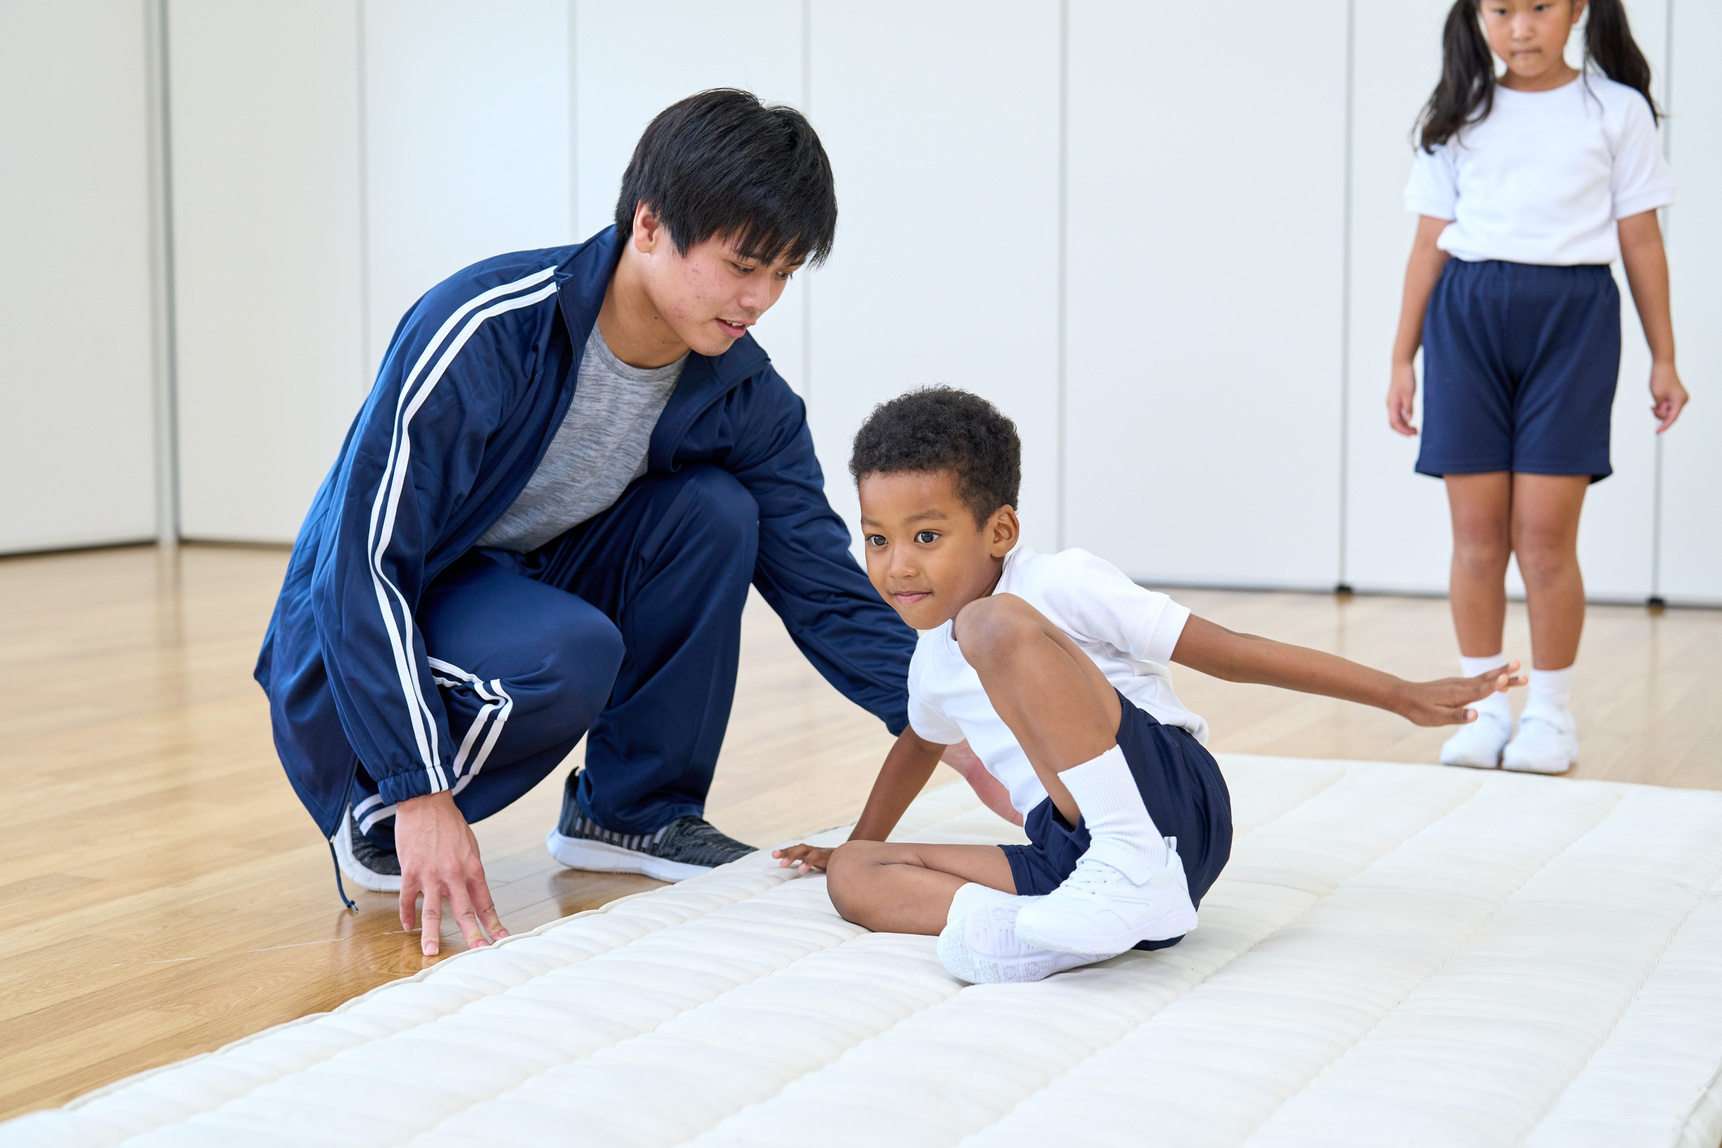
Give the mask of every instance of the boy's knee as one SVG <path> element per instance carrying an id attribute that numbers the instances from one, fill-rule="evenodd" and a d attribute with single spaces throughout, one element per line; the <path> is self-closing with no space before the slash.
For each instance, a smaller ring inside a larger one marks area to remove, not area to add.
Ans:
<path id="1" fill-rule="evenodd" d="M 833 852 L 827 864 L 827 891 L 838 913 L 846 920 L 856 923 L 857 894 L 867 862 L 866 858 L 867 848 L 879 843 L 851 841 L 838 846 Z"/>
<path id="2" fill-rule="evenodd" d="M 966 660 L 978 668 L 982 663 L 995 662 L 1008 656 L 1024 640 L 1039 630 L 1036 612 L 1023 600 L 1013 595 L 1005 594 L 978 599 L 966 605 L 958 613 L 955 626 L 959 646 Z"/>

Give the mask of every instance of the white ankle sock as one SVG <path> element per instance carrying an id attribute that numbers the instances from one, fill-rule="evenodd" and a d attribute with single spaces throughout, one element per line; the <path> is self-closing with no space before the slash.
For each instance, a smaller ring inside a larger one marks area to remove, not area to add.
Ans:
<path id="1" fill-rule="evenodd" d="M 1566 711 L 1570 703 L 1572 666 L 1558 670 L 1531 670 L 1529 677 L 1527 707 L 1550 708 Z"/>
<path id="2" fill-rule="evenodd" d="M 1091 839 L 1090 850 L 1138 880 L 1163 865 L 1166 852 L 1165 841 L 1148 811 L 1121 748 L 1115 746 L 1096 758 L 1058 774 L 1075 800 Z"/>
<path id="3" fill-rule="evenodd" d="M 1512 725 L 1511 708 L 1506 694 L 1496 692 L 1472 704 L 1481 718 L 1485 713 L 1499 718 L 1510 730 Z M 1502 653 L 1486 657 L 1473 657 L 1461 656 L 1461 674 L 1466 677 L 1472 677 L 1506 665 L 1508 660 Z"/>

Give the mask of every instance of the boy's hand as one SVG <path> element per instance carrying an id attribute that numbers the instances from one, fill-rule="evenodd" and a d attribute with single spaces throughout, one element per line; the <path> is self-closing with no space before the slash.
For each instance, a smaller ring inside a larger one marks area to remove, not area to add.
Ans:
<path id="1" fill-rule="evenodd" d="M 1468 706 L 1494 692 L 1504 692 L 1511 687 L 1524 685 L 1527 679 L 1522 675 L 1514 676 L 1520 664 L 1516 661 L 1473 677 L 1444 679 L 1430 682 L 1407 683 L 1401 705 L 1396 708 L 1400 714 L 1419 726 L 1463 724 L 1476 720 L 1477 712 Z"/>
<path id="2" fill-rule="evenodd" d="M 780 867 L 794 868 L 803 873 L 826 869 L 833 850 L 802 844 L 775 850 L 771 855 L 779 860 Z"/>

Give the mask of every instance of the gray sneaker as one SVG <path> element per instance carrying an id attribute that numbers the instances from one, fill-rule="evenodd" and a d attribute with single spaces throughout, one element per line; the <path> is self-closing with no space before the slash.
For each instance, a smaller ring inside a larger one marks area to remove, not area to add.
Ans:
<path id="1" fill-rule="evenodd" d="M 662 881 L 676 882 L 709 872 L 714 868 L 754 852 L 755 848 L 730 838 L 701 818 L 686 815 L 649 834 L 623 834 L 604 828 L 580 812 L 570 793 L 566 798 L 559 825 L 547 835 L 546 846 L 552 857 L 564 866 L 589 871 L 642 874 Z"/>
<path id="2" fill-rule="evenodd" d="M 341 872 L 364 889 L 379 892 L 400 892 L 401 872 L 397 853 L 378 846 L 360 832 L 350 806 L 331 840 Z"/>

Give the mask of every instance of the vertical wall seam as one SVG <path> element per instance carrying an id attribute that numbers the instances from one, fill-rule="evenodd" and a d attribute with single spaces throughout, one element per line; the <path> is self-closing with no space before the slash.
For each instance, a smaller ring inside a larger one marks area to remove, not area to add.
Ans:
<path id="1" fill-rule="evenodd" d="M 1067 343 L 1068 235 L 1069 77 L 1069 0 L 1060 0 L 1059 11 L 1057 205 L 1056 396 L 1056 452 L 1055 513 L 1057 548 L 1063 550 L 1067 543 Z"/>
<path id="2" fill-rule="evenodd" d="M 145 41 L 146 123 L 148 162 L 152 348 L 151 364 L 156 534 L 161 547 L 176 547 L 180 534 L 177 385 L 177 319 L 175 290 L 171 158 L 168 11 L 167 0 L 143 0 Z"/>
<path id="3" fill-rule="evenodd" d="M 371 262 L 369 223 L 368 83 L 367 12 L 366 0 L 355 0 L 356 35 L 356 77 L 358 176 L 357 183 L 359 308 L 361 361 L 359 375 L 359 394 L 361 398 L 369 392 L 372 381 L 373 363 L 371 341 Z"/>
<path id="4" fill-rule="evenodd" d="M 1659 434 L 1654 438 L 1651 559 L 1649 604 L 1663 604 L 1662 577 L 1663 522 L 1664 511 L 1665 435 Z M 1662 107 L 1665 114 L 1673 111 L 1673 67 L 1676 0 L 1666 0 L 1664 58 L 1662 82 Z M 1672 119 L 1664 118 L 1661 143 L 1665 160 L 1672 165 Z M 1665 249 L 1668 243 L 1672 211 L 1666 208 L 1661 212 Z"/>
<path id="5" fill-rule="evenodd" d="M 1344 107 L 1344 184 L 1342 198 L 1342 253 L 1339 394 L 1339 427 L 1337 592 L 1349 592 L 1349 419 L 1354 215 L 1355 71 L 1355 37 L 1356 1 L 1346 0 L 1346 53 Z"/>
<path id="6" fill-rule="evenodd" d="M 568 40 L 568 114 L 569 118 L 568 153 L 570 229 L 571 244 L 582 240 L 580 213 L 579 111 L 578 85 L 580 72 L 578 58 L 578 0 L 567 0 Z"/>
<path id="7" fill-rule="evenodd" d="M 802 334 L 800 390 L 805 404 L 811 409 L 813 394 L 813 277 L 809 270 L 801 275 L 802 311 L 801 318 Z M 801 0 L 801 111 L 812 121 L 812 0 Z"/>

